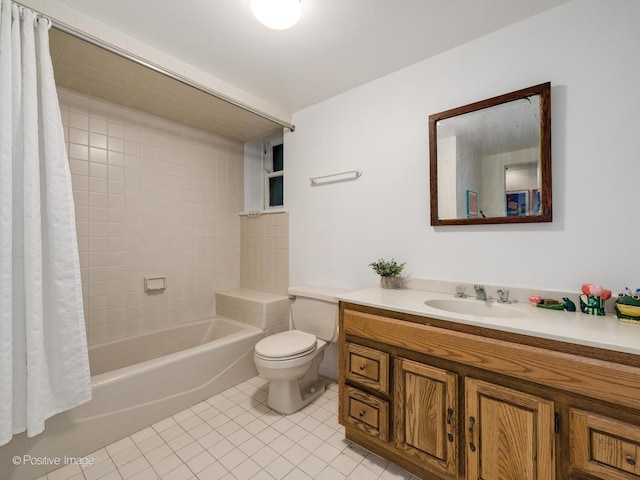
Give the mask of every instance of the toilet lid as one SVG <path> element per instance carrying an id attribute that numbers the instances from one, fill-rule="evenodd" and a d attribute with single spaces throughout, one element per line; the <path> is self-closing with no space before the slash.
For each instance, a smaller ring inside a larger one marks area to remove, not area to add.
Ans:
<path id="1" fill-rule="evenodd" d="M 315 335 L 296 330 L 291 330 L 266 337 L 258 342 L 255 347 L 255 353 L 260 357 L 267 359 L 271 359 L 282 360 L 300 357 L 312 352 L 318 347 Z"/>

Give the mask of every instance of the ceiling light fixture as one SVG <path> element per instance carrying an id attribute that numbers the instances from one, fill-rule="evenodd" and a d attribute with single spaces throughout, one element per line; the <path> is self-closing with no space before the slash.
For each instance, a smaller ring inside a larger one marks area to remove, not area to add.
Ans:
<path id="1" fill-rule="evenodd" d="M 301 16 L 301 0 L 251 0 L 250 4 L 252 13 L 257 20 L 269 28 L 277 30 L 284 30 L 290 28 L 298 22 Z"/>

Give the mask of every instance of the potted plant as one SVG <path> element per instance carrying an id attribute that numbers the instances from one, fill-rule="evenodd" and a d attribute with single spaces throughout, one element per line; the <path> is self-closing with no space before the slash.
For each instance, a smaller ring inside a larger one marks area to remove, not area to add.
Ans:
<path id="1" fill-rule="evenodd" d="M 393 258 L 389 261 L 380 258 L 378 261 L 370 263 L 369 265 L 380 277 L 382 288 L 402 288 L 403 279 L 400 275 L 403 270 L 406 263 L 397 263 Z"/>

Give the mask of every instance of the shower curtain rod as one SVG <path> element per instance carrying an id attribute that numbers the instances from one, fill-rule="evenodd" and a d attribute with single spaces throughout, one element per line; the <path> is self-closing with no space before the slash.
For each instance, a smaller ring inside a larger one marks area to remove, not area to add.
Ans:
<path id="1" fill-rule="evenodd" d="M 52 27 L 122 57 L 182 83 L 233 105 L 253 114 L 277 124 L 294 132 L 296 127 L 292 124 L 280 120 L 275 117 L 251 107 L 230 97 L 210 89 L 197 83 L 193 82 L 187 78 L 144 60 L 119 48 L 109 44 L 89 35 L 85 34 L 74 28 L 47 17 L 52 24 Z"/>

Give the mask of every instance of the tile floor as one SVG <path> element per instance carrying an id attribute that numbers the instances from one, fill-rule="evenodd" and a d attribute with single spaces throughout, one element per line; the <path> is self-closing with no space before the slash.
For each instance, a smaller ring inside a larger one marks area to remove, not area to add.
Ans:
<path id="1" fill-rule="evenodd" d="M 317 479 L 334 480 L 348 479 L 367 480 L 417 480 L 411 474 L 345 439 L 344 428 L 337 423 L 337 383 L 331 383 L 324 395 L 300 411 L 287 416 L 271 411 L 266 405 L 268 383 L 260 377 L 256 377 L 86 456 L 94 459 L 94 465 L 84 469 L 77 465 L 68 465 L 37 480 L 270 480 L 274 479 L 295 480 Z"/>

